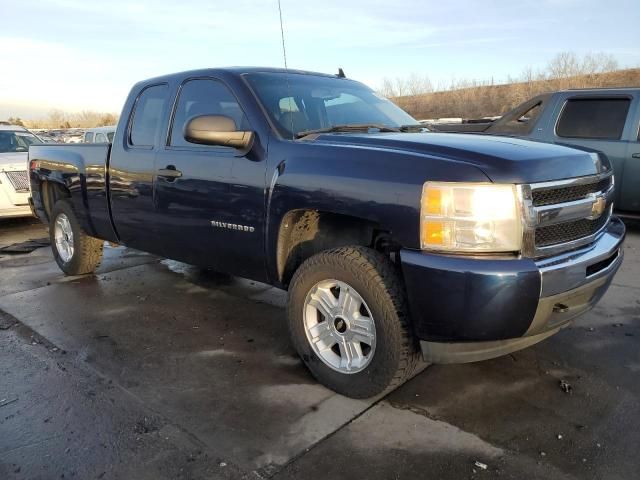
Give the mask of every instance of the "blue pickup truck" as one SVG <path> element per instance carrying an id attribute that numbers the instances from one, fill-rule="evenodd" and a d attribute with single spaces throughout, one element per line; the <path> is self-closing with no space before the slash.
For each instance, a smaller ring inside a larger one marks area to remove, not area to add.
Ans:
<path id="1" fill-rule="evenodd" d="M 112 144 L 36 145 L 29 150 L 29 176 L 34 210 L 50 229 L 54 258 L 67 275 L 89 274 L 100 264 L 104 240 L 274 285 L 289 291 L 288 319 L 292 341 L 304 363 L 320 382 L 342 394 L 361 398 L 380 394 L 408 378 L 422 362 L 439 363 L 471 362 L 503 355 L 544 340 L 601 299 L 623 259 L 624 225 L 611 213 L 614 184 L 610 163 L 603 154 L 512 138 L 424 132 L 415 119 L 362 84 L 339 75 L 261 68 L 231 68 L 191 71 L 146 80 L 134 86 L 126 102 Z"/>

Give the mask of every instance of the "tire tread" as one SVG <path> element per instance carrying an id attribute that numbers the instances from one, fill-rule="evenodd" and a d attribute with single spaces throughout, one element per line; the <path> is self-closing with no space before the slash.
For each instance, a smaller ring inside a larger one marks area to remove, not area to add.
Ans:
<path id="1" fill-rule="evenodd" d="M 388 384 L 375 394 L 388 392 L 410 378 L 416 371 L 421 361 L 419 350 L 412 332 L 403 282 L 393 263 L 381 253 L 369 248 L 357 246 L 346 246 L 324 251 L 307 259 L 295 273 L 290 285 L 294 285 L 308 273 L 323 267 L 331 267 L 339 263 L 341 267 L 347 269 L 355 276 L 363 280 L 369 292 L 382 292 L 387 298 L 381 303 L 386 306 L 383 315 L 398 321 L 400 328 L 393 330 L 398 337 L 389 340 L 397 343 L 400 347 L 399 357 L 396 370 Z M 356 397 L 372 396 L 367 394 L 362 395 L 355 393 Z M 290 303 L 289 308 L 296 308 Z M 290 311 L 289 316 L 295 313 Z"/>
<path id="2" fill-rule="evenodd" d="M 77 220 L 69 203 L 65 200 L 60 200 L 54 206 L 52 210 L 50 224 L 50 235 L 52 247 L 56 261 L 65 274 L 70 275 L 80 275 L 92 273 L 98 268 L 101 263 L 103 255 L 104 241 L 91 236 L 85 233 Z M 54 236 L 54 223 L 59 213 L 65 213 L 69 219 L 72 227 L 74 238 L 74 254 L 71 260 L 64 264 L 57 254 L 55 249 Z"/>

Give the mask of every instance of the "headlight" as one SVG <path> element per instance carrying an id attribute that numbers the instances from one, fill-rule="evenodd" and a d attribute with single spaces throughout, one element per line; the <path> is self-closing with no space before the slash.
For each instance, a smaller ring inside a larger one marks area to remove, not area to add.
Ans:
<path id="1" fill-rule="evenodd" d="M 521 250 L 522 240 L 522 227 L 515 185 L 471 183 L 454 183 L 426 182 L 423 188 L 421 206 L 421 248 L 429 250 L 460 252 L 515 252 Z"/>

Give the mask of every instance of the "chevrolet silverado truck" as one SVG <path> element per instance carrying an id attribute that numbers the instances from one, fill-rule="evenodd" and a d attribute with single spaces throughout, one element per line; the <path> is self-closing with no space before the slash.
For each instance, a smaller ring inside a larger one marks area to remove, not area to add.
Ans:
<path id="1" fill-rule="evenodd" d="M 90 274 L 99 265 L 105 240 L 162 256 L 267 283 L 289 291 L 288 322 L 293 345 L 312 374 L 323 384 L 343 395 L 362 398 L 377 395 L 402 382 L 425 363 L 471 362 L 507 354 L 550 337 L 601 299 L 623 259 L 624 224 L 611 214 L 614 183 L 609 161 L 603 154 L 512 138 L 430 133 L 405 112 L 361 83 L 339 76 L 261 67 L 195 70 L 146 80 L 134 86 L 124 106 L 112 144 L 40 145 L 29 148 L 30 180 L 34 210 L 49 227 L 54 258 L 66 275 Z"/>
<path id="2" fill-rule="evenodd" d="M 489 123 L 450 124 L 428 125 L 434 131 L 448 131 L 517 136 L 523 138 L 601 151 L 608 157 L 617 181 L 614 197 L 614 205 L 619 216 L 640 219 L 640 88 L 598 88 L 565 90 L 539 95 L 518 106 L 496 121 Z"/>

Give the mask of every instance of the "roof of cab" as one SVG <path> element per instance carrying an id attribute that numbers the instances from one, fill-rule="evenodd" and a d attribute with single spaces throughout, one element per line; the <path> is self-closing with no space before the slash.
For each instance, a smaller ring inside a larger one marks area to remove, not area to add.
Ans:
<path id="1" fill-rule="evenodd" d="M 209 68 L 185 71 L 168 74 L 144 80 L 138 83 L 145 83 L 171 80 L 177 78 L 181 78 L 193 76 L 202 76 L 220 74 L 229 74 L 238 76 L 250 73 L 282 73 L 319 76 L 332 78 L 339 78 L 337 74 L 329 74 L 317 72 L 293 69 L 289 69 L 269 67 L 225 67 L 221 68 Z"/>
<path id="2" fill-rule="evenodd" d="M 640 87 L 598 87 L 596 88 L 574 88 L 566 89 L 558 91 L 558 93 L 564 93 L 568 92 L 573 93 L 580 93 L 613 94 L 636 93 L 640 93 Z"/>

